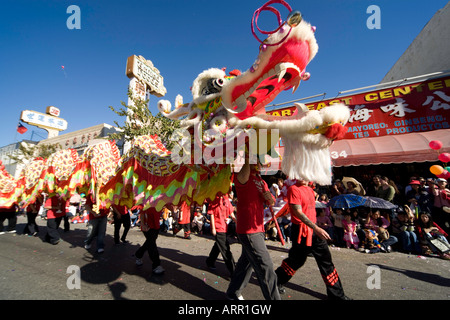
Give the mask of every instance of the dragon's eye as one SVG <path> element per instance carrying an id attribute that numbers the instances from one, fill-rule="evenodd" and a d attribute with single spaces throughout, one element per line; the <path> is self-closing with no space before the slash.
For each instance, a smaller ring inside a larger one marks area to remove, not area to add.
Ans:
<path id="1" fill-rule="evenodd" d="M 215 79 L 213 82 L 213 84 L 216 89 L 220 89 L 222 88 L 224 83 L 223 79 Z"/>
<path id="2" fill-rule="evenodd" d="M 224 80 L 222 79 L 209 79 L 206 84 L 206 87 L 202 89 L 202 95 L 207 95 L 217 93 L 221 91 L 224 83 Z"/>

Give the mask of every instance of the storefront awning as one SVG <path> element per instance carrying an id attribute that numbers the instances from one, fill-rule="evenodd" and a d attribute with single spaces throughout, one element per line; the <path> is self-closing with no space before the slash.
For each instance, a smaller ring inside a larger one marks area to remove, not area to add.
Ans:
<path id="1" fill-rule="evenodd" d="M 379 137 L 355 139 L 336 140 L 330 148 L 330 153 L 334 167 L 351 166 L 399 163 L 428 162 L 438 161 L 438 154 L 445 152 L 450 152 L 450 129 L 441 129 L 432 131 L 411 133 L 396 135 L 388 135 Z M 442 142 L 443 146 L 440 150 L 434 150 L 429 147 L 429 141 L 438 140 Z"/>
<path id="2" fill-rule="evenodd" d="M 366 165 L 391 164 L 422 162 L 434 162 L 439 161 L 438 157 L 442 152 L 450 153 L 450 129 L 441 129 L 432 131 L 383 136 L 379 137 L 355 139 L 348 139 L 338 140 L 333 143 L 329 149 L 333 167 L 357 166 Z M 266 175 L 272 175 L 282 168 L 280 158 L 271 160 L 270 165 L 262 168 L 261 174 Z M 440 150 L 434 150 L 429 147 L 429 143 L 434 140 L 440 140 L 443 146 Z M 284 153 L 284 146 L 277 146 L 275 148 L 282 158 Z M 236 166 L 234 172 L 240 171 L 240 166 Z"/>

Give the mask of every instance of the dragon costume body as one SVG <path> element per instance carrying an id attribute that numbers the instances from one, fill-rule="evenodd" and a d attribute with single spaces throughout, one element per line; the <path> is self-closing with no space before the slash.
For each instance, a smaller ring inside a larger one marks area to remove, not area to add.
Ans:
<path id="1" fill-rule="evenodd" d="M 6 206 L 15 202 L 25 206 L 33 202 L 41 192 L 56 193 L 67 199 L 76 191 L 90 194 L 99 208 L 108 208 L 112 205 L 141 206 L 145 209 L 153 207 L 160 212 L 165 206 L 180 205 L 183 201 L 200 204 L 230 190 L 233 167 L 236 163 L 240 151 L 247 152 L 264 163 L 277 156 L 273 149 L 281 137 L 285 147 L 285 152 L 280 169 L 291 179 L 303 179 L 325 185 L 331 184 L 331 162 L 328 148 L 334 140 L 342 137 L 346 130 L 345 125 L 350 115 L 349 109 L 345 105 L 337 104 L 318 110 L 310 110 L 304 105 L 298 103 L 296 112 L 288 117 L 267 116 L 265 108 L 283 90 L 292 89 L 294 93 L 301 82 L 309 78 L 306 68 L 319 49 L 314 35 L 315 29 L 284 1 L 270 1 L 255 12 L 252 22 L 252 32 L 260 43 L 259 54 L 249 69 L 243 73 L 237 70 L 227 73 L 222 69 L 212 68 L 201 72 L 192 84 L 192 101 L 188 103 L 178 103 L 173 110 L 170 101 L 159 100 L 158 108 L 163 115 L 171 119 L 181 119 L 180 128 L 173 136 L 175 147 L 169 151 L 155 135 L 135 137 L 127 153 L 120 157 L 114 142 L 106 141 L 88 148 L 79 159 L 71 150 L 60 151 L 48 159 L 35 159 L 25 169 L 20 179 L 16 181 L 6 174 L 0 174 L 0 206 Z M 254 23 L 263 9 L 277 14 L 280 26 L 273 32 L 263 41 L 256 37 Z M 276 2 L 282 4 L 291 12 L 285 22 L 281 21 L 280 14 L 270 6 Z"/>

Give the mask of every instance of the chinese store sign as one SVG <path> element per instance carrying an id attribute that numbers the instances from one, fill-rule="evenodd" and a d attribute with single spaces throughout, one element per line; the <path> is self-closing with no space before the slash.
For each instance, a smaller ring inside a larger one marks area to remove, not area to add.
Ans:
<path id="1" fill-rule="evenodd" d="M 21 116 L 21 120 L 29 124 L 37 126 L 43 128 L 47 129 L 51 129 L 59 131 L 63 131 L 67 129 L 67 121 L 61 118 L 50 115 L 37 112 L 28 110 L 23 110 Z"/>
<path id="2" fill-rule="evenodd" d="M 354 139 L 428 131 L 450 128 L 449 120 L 450 112 L 450 76 L 421 82 L 368 92 L 306 104 L 309 109 L 319 109 L 337 103 L 342 103 L 350 107 L 351 115 L 347 124 L 348 132 L 343 139 Z M 277 116 L 289 116 L 293 114 L 295 107 L 269 111 L 269 114 Z"/>

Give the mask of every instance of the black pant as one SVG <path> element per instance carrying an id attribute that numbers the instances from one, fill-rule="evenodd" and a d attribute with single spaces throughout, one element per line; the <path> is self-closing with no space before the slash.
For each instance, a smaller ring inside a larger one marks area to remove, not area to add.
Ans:
<path id="1" fill-rule="evenodd" d="M 140 259 L 142 258 L 145 252 L 146 251 L 147 251 L 152 262 L 152 269 L 154 269 L 160 265 L 160 258 L 156 243 L 156 239 L 157 239 L 159 233 L 159 229 L 150 229 L 147 231 L 143 232 L 144 236 L 145 236 L 146 240 L 142 246 L 136 251 L 135 256 Z"/>
<path id="2" fill-rule="evenodd" d="M 7 231 L 13 231 L 16 229 L 17 217 L 15 212 L 13 211 L 11 212 L 6 212 L 0 213 L 0 231 L 3 231 L 4 227 L 3 226 L 4 221 L 7 219 L 8 219 L 8 224 Z"/>
<path id="3" fill-rule="evenodd" d="M 38 226 L 36 222 L 36 218 L 38 214 L 38 213 L 27 212 L 27 225 L 25 226 L 24 233 L 31 235 L 38 232 L 39 230 Z"/>
<path id="4" fill-rule="evenodd" d="M 57 244 L 60 240 L 60 235 L 58 229 L 60 225 L 63 218 L 64 217 L 59 217 L 55 218 L 50 218 L 52 219 L 47 218 L 47 233 L 44 240 L 52 244 Z"/>
<path id="5" fill-rule="evenodd" d="M 299 232 L 299 225 L 293 223 L 291 229 L 292 239 L 292 246 L 289 251 L 288 258 L 284 259 L 281 266 L 275 271 L 278 277 L 278 284 L 282 285 L 288 282 L 299 268 L 303 266 L 306 261 L 308 254 L 311 253 L 315 259 L 327 289 L 327 294 L 329 298 L 340 298 L 344 297 L 344 292 L 338 275 L 332 260 L 331 254 L 327 242 L 314 235 L 312 239 L 312 246 L 306 246 L 306 238 L 301 238 L 300 244 L 297 243 Z"/>
<path id="6" fill-rule="evenodd" d="M 120 244 L 120 240 L 125 241 L 126 239 L 127 234 L 131 226 L 131 221 L 129 213 L 123 215 L 122 214 L 120 218 L 118 218 L 116 213 L 114 213 L 114 240 L 116 244 Z M 123 224 L 124 230 L 121 238 L 120 235 L 120 229 Z"/>
<path id="7" fill-rule="evenodd" d="M 64 218 L 64 230 L 65 232 L 70 231 L 70 223 L 69 218 L 66 214 L 63 218 Z"/>
<path id="8" fill-rule="evenodd" d="M 176 235 L 179 231 L 183 229 L 184 231 L 184 237 L 186 238 L 190 236 L 190 231 L 191 233 L 190 227 L 190 223 L 186 224 L 179 224 L 179 223 L 175 225 L 174 226 L 172 229 L 174 235 Z"/>
<path id="9" fill-rule="evenodd" d="M 223 232 L 217 232 L 215 238 L 215 243 L 211 250 L 209 255 L 207 259 L 207 264 L 214 265 L 214 264 L 218 257 L 219 253 L 221 254 L 224 260 L 225 264 L 231 275 L 233 274 L 235 267 L 235 261 L 233 257 L 227 237 L 227 234 Z"/>

